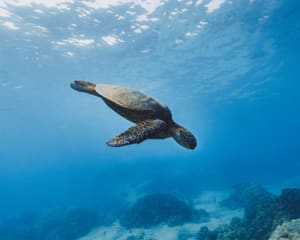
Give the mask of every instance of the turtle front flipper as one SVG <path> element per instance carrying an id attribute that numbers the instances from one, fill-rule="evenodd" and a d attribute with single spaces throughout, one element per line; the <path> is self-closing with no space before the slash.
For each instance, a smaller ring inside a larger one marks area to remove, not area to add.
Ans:
<path id="1" fill-rule="evenodd" d="M 155 138 L 155 135 L 157 135 L 161 132 L 165 132 L 168 128 L 167 124 L 164 121 L 157 119 L 153 120 L 146 120 L 142 122 L 141 122 L 122 133 L 116 136 L 107 142 L 106 144 L 110 146 L 115 147 L 123 146 L 131 144 L 140 143 L 145 140 L 151 138 Z"/>

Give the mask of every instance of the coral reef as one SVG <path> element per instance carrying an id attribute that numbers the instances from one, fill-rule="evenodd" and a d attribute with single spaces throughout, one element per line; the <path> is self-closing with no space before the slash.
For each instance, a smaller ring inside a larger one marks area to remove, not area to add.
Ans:
<path id="1" fill-rule="evenodd" d="M 277 225 L 295 218 L 300 218 L 300 189 L 283 189 L 281 195 L 277 197 L 259 186 L 250 184 L 236 187 L 228 199 L 222 202 L 222 205 L 230 208 L 237 207 L 245 207 L 245 214 L 243 219 L 233 218 L 230 224 L 220 226 L 213 231 L 206 230 L 202 228 L 197 235 L 198 240 L 206 239 L 209 240 L 232 240 L 236 239 L 251 240 L 253 239 L 258 240 L 267 240 Z"/>
<path id="2" fill-rule="evenodd" d="M 220 203 L 221 205 L 222 206 L 230 209 L 243 208 L 248 207 L 246 206 L 252 205 L 253 202 L 258 201 L 263 202 L 264 200 L 268 200 L 274 198 L 275 196 L 270 193 L 264 188 L 261 186 L 257 184 L 252 183 L 250 184 L 238 184 L 234 186 L 232 191 L 230 194 L 229 198 L 224 200 Z"/>
<path id="3" fill-rule="evenodd" d="M 288 222 L 284 222 L 282 225 L 278 225 L 274 231 L 269 239 L 270 240 L 299 240 L 300 238 L 300 219 L 296 219 Z"/>
<path id="4" fill-rule="evenodd" d="M 276 196 L 270 193 L 265 189 L 261 186 L 256 184 L 246 184 L 242 185 L 236 185 L 233 190 L 228 199 L 224 200 L 221 204 L 222 206 L 227 207 L 231 209 L 241 207 L 245 208 L 245 214 L 244 219 L 240 221 L 238 225 L 232 221 L 230 225 L 217 230 L 219 232 L 218 236 L 223 236 L 223 239 L 236 239 L 230 236 L 243 236 L 242 240 L 243 239 L 267 239 L 273 227 L 274 213 L 276 212 L 276 208 L 274 207 Z M 237 238 L 241 240 L 241 237 Z"/>
<path id="5" fill-rule="evenodd" d="M 195 236 L 195 239 L 200 240 L 216 240 L 218 236 L 218 235 L 217 231 L 211 231 L 205 226 L 203 227 L 201 227 L 199 231 Z"/>
<path id="6" fill-rule="evenodd" d="M 221 202 L 221 207 L 216 202 L 218 212 L 210 211 L 211 219 L 205 210 L 197 210 L 170 194 L 151 194 L 138 199 L 118 220 L 113 222 L 106 217 L 100 216 L 97 212 L 80 208 L 67 209 L 61 208 L 50 209 L 39 213 L 30 213 L 0 225 L 0 238 L 7 240 L 47 240 L 104 239 L 109 240 L 117 238 L 121 240 L 153 240 L 157 239 L 186 240 L 270 240 L 287 239 L 291 240 L 300 239 L 300 189 L 283 189 L 279 196 L 274 195 L 258 185 L 250 184 L 246 185 L 239 185 L 234 188 L 228 199 Z M 244 209 L 244 215 L 229 215 L 238 217 L 230 217 L 223 221 L 219 221 L 221 217 L 230 212 L 240 211 Z M 92 232 L 90 237 L 84 236 L 97 226 L 98 230 Z M 201 204 L 195 207 L 203 208 Z M 240 208 L 234 211 L 230 209 Z"/>
<path id="7" fill-rule="evenodd" d="M 169 226 L 181 225 L 182 224 L 193 220 L 204 221 L 209 218 L 208 213 L 203 210 L 195 210 L 174 196 L 170 194 L 151 194 L 137 200 L 135 204 L 127 211 L 120 221 L 121 225 L 122 225 L 128 228 L 143 227 L 148 228 L 157 225 L 162 224 L 166 224 Z"/>
<path id="8" fill-rule="evenodd" d="M 247 234 L 248 236 L 247 230 L 243 222 L 244 221 L 239 218 L 234 218 L 230 221 L 232 222 L 228 225 L 222 225 L 220 226 L 214 231 L 217 236 L 216 240 L 228 240 L 243 239 L 247 239 Z"/>
<path id="9" fill-rule="evenodd" d="M 239 218 L 233 218 L 230 224 L 223 224 L 217 227 L 215 230 L 211 231 L 206 227 L 202 227 L 197 234 L 196 233 L 195 239 L 200 240 L 244 240 L 248 239 L 247 235 L 247 231 L 242 220 Z"/>
<path id="10" fill-rule="evenodd" d="M 278 208 L 276 213 L 276 217 L 285 220 L 295 219 L 300 217 L 300 189 L 283 189 L 281 194 L 277 200 L 277 206 Z"/>

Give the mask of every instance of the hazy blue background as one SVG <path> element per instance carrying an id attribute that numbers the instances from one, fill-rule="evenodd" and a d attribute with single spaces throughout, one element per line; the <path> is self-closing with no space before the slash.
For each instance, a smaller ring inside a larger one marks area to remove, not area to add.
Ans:
<path id="1" fill-rule="evenodd" d="M 67 1 L 13 0 L 0 2 L 0 213 L 1 217 L 7 217 L 25 210 L 49 207 L 60 204 L 104 208 L 109 211 L 111 206 L 122 206 L 125 198 L 135 197 L 136 191 L 169 191 L 185 195 L 193 194 L 199 190 L 229 187 L 233 184 L 248 181 L 253 181 L 273 186 L 300 186 L 300 149 L 299 145 L 300 121 L 299 67 L 300 51 L 300 2 L 296 0 L 273 0 L 257 1 L 253 0 L 153 1 L 122 0 L 118 1 Z M 147 141 L 141 144 L 120 148 L 110 148 L 105 145 L 105 141 L 133 125 L 112 111 L 98 98 L 73 91 L 68 85 L 75 79 L 84 79 L 97 83 L 119 84 L 139 89 L 165 102 L 172 110 L 175 121 L 190 129 L 196 135 L 199 144 L 196 150 L 190 151 L 179 146 L 171 139 L 160 141 Z"/>

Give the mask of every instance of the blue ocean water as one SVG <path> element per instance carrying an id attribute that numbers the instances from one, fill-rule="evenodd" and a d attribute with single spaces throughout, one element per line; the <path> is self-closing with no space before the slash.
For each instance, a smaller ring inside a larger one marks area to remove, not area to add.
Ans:
<path id="1" fill-rule="evenodd" d="M 0 219 L 7 219 L 28 211 L 38 211 L 59 206 L 72 206 L 95 209 L 104 213 L 115 213 L 124 207 L 130 199 L 145 193 L 166 192 L 189 198 L 204 190 L 226 189 L 238 183 L 253 182 L 272 187 L 300 187 L 300 149 L 299 145 L 300 127 L 299 63 L 300 53 L 300 2 L 296 0 L 239 0 L 145 1 L 131 0 L 107 1 L 89 0 L 85 1 L 63 0 L 50 1 L 34 0 L 2 0 L 0 6 Z M 184 149 L 171 138 L 164 140 L 149 140 L 140 144 L 113 149 L 104 144 L 107 140 L 133 125 L 110 109 L 98 98 L 72 90 L 69 84 L 78 78 L 97 83 L 115 84 L 138 89 L 166 103 L 172 111 L 174 120 L 192 131 L 197 138 L 199 144 L 195 150 Z"/>

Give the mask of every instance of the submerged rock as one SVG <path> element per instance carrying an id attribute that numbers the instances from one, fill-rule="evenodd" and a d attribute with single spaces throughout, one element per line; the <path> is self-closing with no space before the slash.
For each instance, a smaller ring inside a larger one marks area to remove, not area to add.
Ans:
<path id="1" fill-rule="evenodd" d="M 230 223 L 231 224 L 219 226 L 215 231 L 216 233 L 217 231 L 217 236 L 216 240 L 236 240 L 236 239 L 240 240 L 244 239 L 248 239 L 248 233 L 243 220 L 239 218 L 233 218 Z"/>
<path id="2" fill-rule="evenodd" d="M 260 202 L 274 198 L 274 195 L 268 192 L 266 189 L 261 186 L 257 184 L 251 183 L 253 184 L 239 184 L 234 186 L 233 190 L 230 194 L 229 198 L 224 200 L 220 203 L 221 205 L 222 206 L 230 209 L 243 208 L 253 204 L 254 201 L 260 201 Z"/>
<path id="3" fill-rule="evenodd" d="M 223 229 L 218 229 L 218 239 L 248 239 L 263 240 L 268 239 L 270 233 L 273 229 L 275 212 L 277 211 L 277 207 L 275 207 L 276 201 L 276 196 L 270 193 L 262 187 L 256 184 L 247 184 L 243 185 L 236 185 L 229 198 L 221 202 L 222 206 L 231 208 L 244 207 L 245 209 L 244 220 L 238 221 L 233 219 L 230 225 L 223 226 Z"/>
<path id="4" fill-rule="evenodd" d="M 283 223 L 282 225 L 278 225 L 274 231 L 269 239 L 270 240 L 299 240 L 300 238 L 300 219 L 296 219 L 288 222 Z"/>
<path id="5" fill-rule="evenodd" d="M 137 200 L 135 204 L 127 211 L 120 221 L 121 225 L 122 225 L 128 228 L 143 227 L 147 228 L 161 224 L 166 224 L 170 226 L 180 225 L 184 223 L 198 219 L 201 220 L 208 220 L 208 213 L 203 210 L 195 210 L 174 196 L 170 194 L 151 194 Z"/>
<path id="6" fill-rule="evenodd" d="M 300 218 L 300 189 L 290 188 L 292 189 L 283 189 L 281 195 L 278 197 L 277 202 L 277 208 L 278 206 L 277 213 L 277 218 L 281 218 L 284 220 L 288 220 L 293 219 Z"/>
<path id="7" fill-rule="evenodd" d="M 211 231 L 205 226 L 203 227 L 201 227 L 201 228 L 197 234 L 196 233 L 195 239 L 200 240 L 216 240 L 218 236 L 218 235 L 217 231 Z"/>
<path id="8" fill-rule="evenodd" d="M 201 240 L 253 240 L 267 240 L 271 235 L 272 231 L 274 231 L 270 240 L 281 239 L 300 239 L 298 235 L 300 220 L 296 222 L 295 221 L 281 225 L 285 221 L 290 221 L 291 219 L 300 218 L 300 189 L 283 189 L 280 196 L 276 196 L 270 193 L 262 187 L 254 184 L 249 184 L 247 185 L 239 185 L 235 187 L 229 198 L 221 203 L 223 207 L 233 208 L 244 207 L 245 209 L 244 219 L 233 218 L 230 224 L 222 225 L 212 231 L 208 230 L 208 228 L 201 228 L 199 232 L 196 235 L 196 239 Z M 279 224 L 281 226 L 276 228 Z"/>

